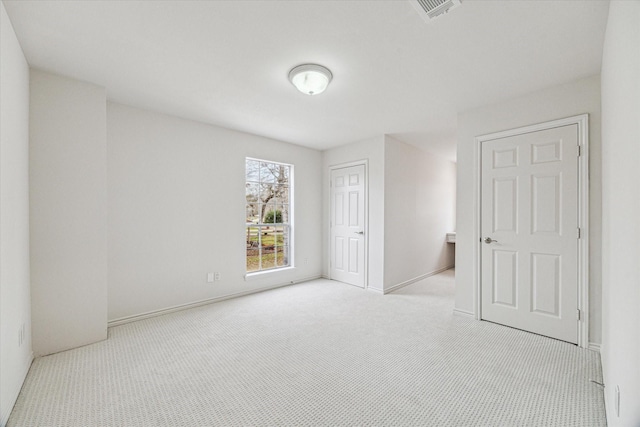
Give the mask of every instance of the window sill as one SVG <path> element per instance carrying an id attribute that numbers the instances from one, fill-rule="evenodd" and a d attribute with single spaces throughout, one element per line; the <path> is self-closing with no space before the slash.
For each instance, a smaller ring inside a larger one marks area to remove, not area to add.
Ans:
<path id="1" fill-rule="evenodd" d="M 249 273 L 246 273 L 244 277 L 245 281 L 248 281 L 265 277 L 276 273 L 280 273 L 292 270 L 295 270 L 295 267 L 291 266 L 290 267 L 286 267 L 268 270 Z"/>

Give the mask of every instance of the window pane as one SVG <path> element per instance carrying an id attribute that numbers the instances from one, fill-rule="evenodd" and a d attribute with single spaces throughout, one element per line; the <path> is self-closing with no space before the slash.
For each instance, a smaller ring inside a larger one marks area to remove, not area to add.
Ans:
<path id="1" fill-rule="evenodd" d="M 266 224 L 275 223 L 276 221 L 276 213 L 271 207 L 267 207 L 263 220 L 263 223 Z"/>
<path id="2" fill-rule="evenodd" d="M 266 206 L 262 220 L 262 223 L 266 224 L 270 224 L 274 223 L 275 219 L 275 213 L 273 210 L 273 206 L 274 205 L 270 204 Z"/>
<path id="3" fill-rule="evenodd" d="M 246 256 L 246 267 L 248 272 L 260 270 L 260 250 L 258 234 L 258 227 L 247 227 L 247 233 Z"/>
<path id="4" fill-rule="evenodd" d="M 260 194 L 260 188 L 259 184 L 255 183 L 251 183 L 247 182 L 245 186 L 245 193 L 247 201 L 258 201 Z"/>
<path id="5" fill-rule="evenodd" d="M 259 206 L 257 205 L 247 205 L 246 208 L 246 223 L 257 223 L 259 218 Z"/>
<path id="6" fill-rule="evenodd" d="M 262 183 L 276 183 L 278 180 L 278 174 L 279 170 L 277 165 L 263 162 L 260 166 L 260 178 Z"/>
<path id="7" fill-rule="evenodd" d="M 260 167 L 260 162 L 252 160 L 247 160 L 246 163 L 246 181 L 257 182 L 259 181 L 260 173 L 259 175 Z"/>
<path id="8" fill-rule="evenodd" d="M 271 250 L 275 244 L 275 236 L 274 227 L 266 226 L 265 227 L 261 227 L 260 231 L 261 235 L 261 243 L 263 252 L 266 250 Z"/>
<path id="9" fill-rule="evenodd" d="M 277 165 L 278 168 L 276 174 L 277 178 L 277 182 L 284 185 L 288 184 L 289 180 L 289 166 L 283 165 Z"/>
<path id="10" fill-rule="evenodd" d="M 288 253 L 289 247 L 285 246 L 279 246 L 276 250 L 276 263 L 278 267 L 282 267 L 287 266 L 289 265 L 288 258 L 289 258 Z"/>
<path id="11" fill-rule="evenodd" d="M 290 187 L 285 185 L 283 186 L 279 186 L 278 190 L 279 198 L 282 203 L 290 203 L 289 198 L 290 192 L 289 194 L 290 188 Z"/>
<path id="12" fill-rule="evenodd" d="M 260 193 L 259 197 L 262 202 L 266 203 L 273 199 L 276 195 L 276 185 L 274 184 L 261 184 L 260 187 Z"/>
<path id="13" fill-rule="evenodd" d="M 275 194 L 274 192 L 274 197 L 268 202 L 271 203 L 274 205 L 277 205 L 282 204 L 282 199 L 281 199 L 277 189 L 276 190 Z"/>
<path id="14" fill-rule="evenodd" d="M 259 249 L 260 243 L 259 229 L 256 227 L 251 226 L 246 228 L 246 238 L 247 248 L 258 249 Z"/>
<path id="15" fill-rule="evenodd" d="M 278 246 L 283 246 L 284 244 L 284 228 L 286 227 L 281 226 L 278 226 L 274 227 L 274 237 L 275 245 Z"/>
<path id="16" fill-rule="evenodd" d="M 262 269 L 266 269 L 273 268 L 277 266 L 275 262 L 275 252 L 274 248 L 271 246 L 269 247 L 263 247 L 262 250 L 262 259 L 261 257 L 262 265 Z"/>
<path id="17" fill-rule="evenodd" d="M 290 218 L 289 215 L 289 205 L 287 204 L 281 204 L 279 208 L 281 211 L 282 215 L 282 222 L 285 223 L 289 223 Z"/>
<path id="18" fill-rule="evenodd" d="M 255 203 L 259 202 L 259 195 L 260 197 L 259 191 L 260 189 L 259 184 L 249 183 L 247 183 L 245 187 L 245 191 L 246 203 L 249 204 Z"/>

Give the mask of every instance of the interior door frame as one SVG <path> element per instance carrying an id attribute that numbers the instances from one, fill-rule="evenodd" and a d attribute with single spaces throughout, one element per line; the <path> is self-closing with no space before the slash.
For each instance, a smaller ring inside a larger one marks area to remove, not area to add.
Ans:
<path id="1" fill-rule="evenodd" d="M 364 242 L 363 246 L 364 254 L 364 289 L 369 289 L 368 275 L 369 271 L 368 269 L 369 253 L 368 248 L 369 238 L 368 240 L 369 232 L 368 226 L 369 220 L 369 183 L 368 160 L 364 159 L 329 166 L 328 183 L 329 187 L 328 216 L 327 250 L 328 252 L 327 263 L 328 279 L 332 279 L 331 275 L 332 271 L 331 267 L 332 251 L 331 233 L 332 223 L 333 201 L 331 196 L 332 186 L 331 182 L 332 170 L 341 169 L 356 166 L 364 166 L 364 206 L 365 210 L 364 215 Z"/>
<path id="2" fill-rule="evenodd" d="M 589 348 L 589 220 L 589 114 L 583 114 L 565 118 L 507 130 L 475 137 L 474 149 L 476 185 L 474 189 L 475 197 L 474 207 L 475 209 L 473 235 L 474 241 L 473 250 L 474 270 L 473 279 L 475 316 L 476 320 L 482 320 L 481 275 L 481 225 L 482 179 L 482 143 L 487 141 L 575 124 L 578 128 L 578 141 L 580 152 L 578 159 L 578 226 L 580 230 L 580 237 L 578 241 L 578 308 L 580 315 L 578 322 L 578 347 Z"/>

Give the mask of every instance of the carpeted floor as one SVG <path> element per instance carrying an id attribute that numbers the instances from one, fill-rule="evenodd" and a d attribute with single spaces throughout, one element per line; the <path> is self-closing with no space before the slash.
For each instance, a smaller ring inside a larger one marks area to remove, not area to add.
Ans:
<path id="1" fill-rule="evenodd" d="M 344 426 L 605 426 L 602 390 L 589 379 L 601 380 L 599 354 L 573 345 L 513 329 L 452 315 L 454 286 L 452 269 L 385 296 L 332 281 L 318 280 L 111 328 L 107 341 L 35 360 L 9 421 L 9 426 Z"/>

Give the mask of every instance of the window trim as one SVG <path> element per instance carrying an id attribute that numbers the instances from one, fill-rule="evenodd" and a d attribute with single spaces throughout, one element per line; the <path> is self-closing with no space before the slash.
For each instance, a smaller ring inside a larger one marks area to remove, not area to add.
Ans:
<path id="1" fill-rule="evenodd" d="M 276 273 L 282 273 L 291 270 L 296 270 L 296 267 L 292 266 L 282 266 L 284 267 L 270 268 L 272 269 L 261 270 L 250 272 L 246 272 L 244 276 L 244 280 L 247 281 L 264 277 Z"/>

